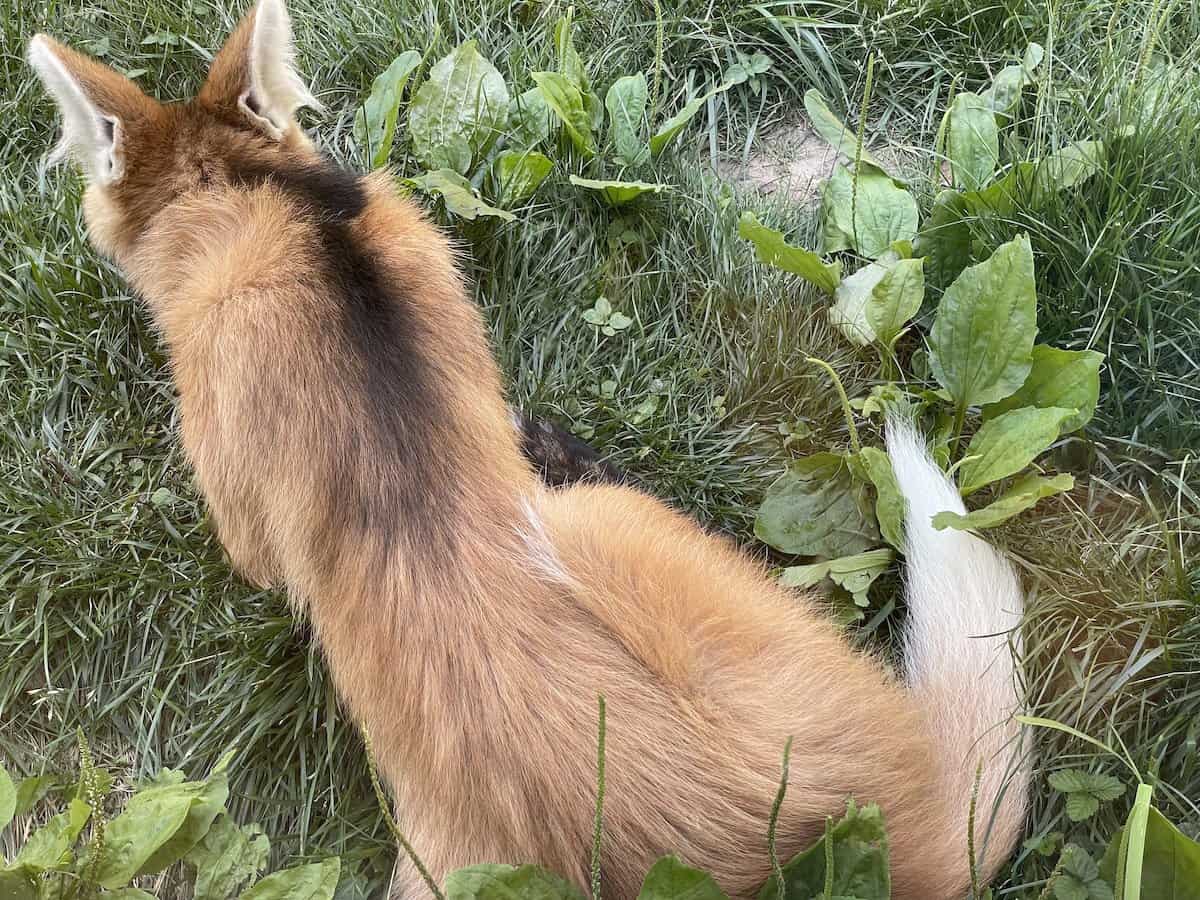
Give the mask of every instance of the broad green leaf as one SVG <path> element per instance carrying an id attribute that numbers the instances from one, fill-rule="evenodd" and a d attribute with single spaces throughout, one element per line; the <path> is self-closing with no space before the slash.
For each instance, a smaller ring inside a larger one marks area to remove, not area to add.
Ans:
<path id="1" fill-rule="evenodd" d="M 445 888 L 446 900 L 583 900 L 582 894 L 571 884 L 560 877 L 533 865 L 516 866 L 493 864 L 485 864 L 467 867 L 456 871 L 447 876 Z"/>
<path id="2" fill-rule="evenodd" d="M 1067 844 L 1063 849 L 1059 866 L 1059 874 L 1054 884 L 1054 893 L 1058 900 L 1113 900 L 1112 888 L 1102 880 L 1098 866 L 1092 858 L 1081 848 L 1073 844 Z"/>
<path id="3" fill-rule="evenodd" d="M 151 874 L 162 870 L 185 856 L 205 835 L 218 815 L 223 812 L 229 794 L 227 765 L 233 753 L 228 753 L 218 762 L 207 781 L 199 783 L 194 792 L 184 821 L 177 831 L 149 857 L 138 870 L 138 874 Z"/>
<path id="4" fill-rule="evenodd" d="M 872 289 L 866 303 L 865 311 L 866 321 L 878 341 L 889 347 L 920 308 L 924 297 L 923 259 L 900 259 L 889 269 Z"/>
<path id="5" fill-rule="evenodd" d="M 944 286 L 952 282 L 972 261 L 971 247 L 972 235 L 967 220 L 968 210 L 962 193 L 951 190 L 944 190 L 935 197 L 929 216 L 922 225 L 918 239 L 919 252 L 928 260 L 927 270 L 934 284 Z"/>
<path id="6" fill-rule="evenodd" d="M 1185 835 L 1166 819 L 1160 811 L 1150 805 L 1147 816 L 1140 886 L 1142 900 L 1200 900 L 1200 844 Z M 1111 881 L 1116 879 L 1122 838 L 1126 829 L 1122 829 L 1112 840 L 1100 866 L 1100 874 Z"/>
<path id="7" fill-rule="evenodd" d="M 727 896 L 717 885 L 710 875 L 703 871 L 686 866 L 674 856 L 666 856 L 659 859 L 647 873 L 640 891 L 637 900 L 727 900 Z"/>
<path id="8" fill-rule="evenodd" d="M 876 261 L 868 264 L 842 280 L 834 292 L 834 302 L 828 310 L 829 321 L 836 327 L 852 342 L 858 346 L 866 346 L 875 341 L 877 336 L 869 321 L 868 308 L 874 291 L 891 268 L 899 261 L 894 251 L 888 251 Z"/>
<path id="9" fill-rule="evenodd" d="M 977 94 L 966 92 L 957 94 L 949 111 L 949 126 L 946 132 L 946 155 L 949 160 L 955 186 L 961 190 L 974 191 L 984 187 L 995 174 L 999 158 L 998 130 L 995 115 L 989 103 Z"/>
<path id="10" fill-rule="evenodd" d="M 994 114 L 1006 119 L 1012 116 L 1018 104 L 1022 90 L 1032 79 L 1033 73 L 1044 57 L 1044 50 L 1038 43 L 1030 43 L 1020 64 L 1007 66 L 996 75 L 990 88 L 981 95 L 984 101 Z"/>
<path id="11" fill-rule="evenodd" d="M 1055 442 L 1061 433 L 1062 423 L 1075 414 L 1073 409 L 1050 408 L 1042 409 L 1025 407 L 1002 414 L 984 423 L 968 445 L 958 475 L 961 493 L 965 496 L 991 483 L 1019 472 Z"/>
<path id="12" fill-rule="evenodd" d="M 1028 475 L 1019 479 L 998 498 L 983 509 L 971 511 L 964 515 L 948 511 L 938 513 L 931 519 L 935 529 L 980 530 L 996 526 L 1032 507 L 1041 499 L 1069 490 L 1074 487 L 1074 478 L 1068 474 L 1060 474 L 1051 478 L 1035 475 Z"/>
<path id="13" fill-rule="evenodd" d="M 112 891 L 107 891 L 100 895 L 105 900 L 158 900 L 154 895 L 140 889 L 131 887 L 127 887 Z"/>
<path id="14" fill-rule="evenodd" d="M 1033 188 L 1034 201 L 1043 202 L 1054 193 L 1074 187 L 1101 170 L 1106 158 L 1106 149 L 1103 141 L 1075 141 L 1037 162 Z"/>
<path id="15" fill-rule="evenodd" d="M 1051 787 L 1062 793 L 1089 793 L 1104 801 L 1114 800 L 1123 795 L 1126 789 L 1124 784 L 1118 778 L 1106 774 L 1089 772 L 1077 769 L 1067 769 L 1052 773 L 1046 778 Z"/>
<path id="16" fill-rule="evenodd" d="M 869 604 L 867 593 L 870 586 L 887 568 L 894 559 L 893 552 L 886 547 L 803 566 L 786 567 L 781 574 L 780 583 L 789 587 L 813 587 L 827 578 L 848 591 L 857 605 L 864 607 Z"/>
<path id="17" fill-rule="evenodd" d="M 91 814 L 90 807 L 80 798 L 71 798 L 66 811 L 55 816 L 30 836 L 11 864 L 11 868 L 23 867 L 34 872 L 39 872 L 56 868 L 62 865 L 69 849 L 75 841 Z"/>
<path id="18" fill-rule="evenodd" d="M 549 136 L 555 120 L 555 114 L 548 104 L 541 89 L 535 87 L 515 97 L 510 101 L 508 113 L 508 140 L 507 145 L 510 150 L 526 150 L 537 146 Z"/>
<path id="19" fill-rule="evenodd" d="M 49 793 L 63 787 L 67 780 L 62 775 L 55 773 L 48 773 L 23 779 L 16 787 L 15 815 L 25 815 L 32 811 L 35 805 Z"/>
<path id="20" fill-rule="evenodd" d="M 505 151 L 496 156 L 489 173 L 492 195 L 495 199 L 496 206 L 502 209 L 511 209 L 529 199 L 552 170 L 553 164 L 549 157 L 534 151 Z"/>
<path id="21" fill-rule="evenodd" d="M 321 862 L 293 867 L 267 876 L 240 895 L 240 900 L 331 900 L 337 887 L 340 870 L 340 860 L 335 856 Z"/>
<path id="22" fill-rule="evenodd" d="M 4 830 L 12 820 L 17 806 L 17 790 L 10 776 L 3 766 L 0 766 L 0 831 Z"/>
<path id="23" fill-rule="evenodd" d="M 804 105 L 813 128 L 822 139 L 841 155 L 851 160 L 855 160 L 857 145 L 857 135 L 840 121 L 832 112 L 820 91 L 816 89 L 809 89 L 804 96 Z M 862 162 L 890 175 L 885 167 L 864 146 L 860 158 Z"/>
<path id="24" fill-rule="evenodd" d="M 479 53 L 475 40 L 465 42 L 433 66 L 426 82 L 420 87 L 409 106 L 408 117 L 415 155 L 428 169 L 450 169 L 465 175 L 470 169 L 473 160 L 483 155 L 503 129 L 508 118 L 509 94 L 503 78 L 493 65 Z"/>
<path id="25" fill-rule="evenodd" d="M 1094 815 L 1099 810 L 1099 799 L 1089 794 L 1070 794 L 1067 799 L 1065 810 L 1069 820 L 1077 822 L 1082 821 Z"/>
<path id="26" fill-rule="evenodd" d="M 732 84 L 739 84 L 744 83 L 770 70 L 772 63 L 770 58 L 762 52 L 757 52 L 748 58 L 739 53 L 739 61 L 728 68 L 725 73 L 725 79 Z"/>
<path id="27" fill-rule="evenodd" d="M 609 205 L 616 207 L 623 205 L 646 193 L 659 193 L 669 186 L 664 184 L 635 181 L 597 180 L 584 178 L 574 175 L 569 175 L 570 184 L 590 190 L 599 192 Z"/>
<path id="28" fill-rule="evenodd" d="M 709 99 L 728 90 L 737 82 L 727 80 L 704 94 L 693 99 L 684 105 L 679 112 L 666 121 L 650 139 L 650 149 L 652 157 L 658 157 L 661 153 L 683 129 Z"/>
<path id="29" fill-rule="evenodd" d="M 481 216 L 488 216 L 498 218 L 504 221 L 513 221 L 516 217 L 511 213 L 492 206 L 479 198 L 468 181 L 455 171 L 448 169 L 440 169 L 409 180 L 411 184 L 424 192 L 441 196 L 448 212 L 468 220 L 473 220 Z"/>
<path id="30" fill-rule="evenodd" d="M 270 847 L 268 838 L 257 825 L 240 827 L 226 814 L 220 814 L 198 844 L 190 850 L 184 859 L 196 869 L 194 900 L 225 900 L 244 883 L 262 871 L 266 866 Z"/>
<path id="31" fill-rule="evenodd" d="M 832 827 L 828 839 L 832 845 L 833 870 L 831 898 L 852 898 L 856 900 L 889 900 L 890 889 L 888 841 L 883 816 L 878 806 L 870 804 L 860 808 L 851 799 L 847 804 L 847 815 Z M 825 896 L 826 872 L 826 837 L 824 837 L 783 866 L 786 898 L 813 898 Z M 785 900 L 778 896 L 778 886 L 774 878 L 769 878 L 759 893 L 758 900 Z"/>
<path id="32" fill-rule="evenodd" d="M 22 869 L 0 869 L 0 897 L 4 900 L 37 900 L 37 883 L 30 873 Z"/>
<path id="33" fill-rule="evenodd" d="M 885 451 L 872 447 L 864 447 L 860 453 L 867 474 L 876 489 L 877 497 L 875 510 L 880 530 L 884 539 L 894 548 L 903 550 L 904 523 L 906 504 L 888 456 Z"/>
<path id="34" fill-rule="evenodd" d="M 1036 301 L 1032 253 L 1027 235 L 1021 235 L 997 249 L 987 261 L 964 269 L 946 291 L 940 301 L 930 337 L 931 362 L 936 379 L 961 408 L 1003 400 L 1023 384 L 1032 367 L 1032 351 L 1036 330 Z"/>
<path id="35" fill-rule="evenodd" d="M 355 138 L 371 155 L 372 165 L 378 167 L 386 164 L 392 148 L 403 91 L 411 74 L 421 62 L 422 55 L 413 49 L 398 55 L 384 72 L 375 78 L 369 97 L 356 115 L 354 127 Z"/>
<path id="36" fill-rule="evenodd" d="M 641 135 L 648 93 L 645 74 L 639 73 L 618 78 L 609 89 L 605 98 L 605 105 L 608 111 L 611 133 L 618 160 L 622 165 L 639 166 L 649 160 L 650 150 Z"/>
<path id="37" fill-rule="evenodd" d="M 558 63 L 558 71 L 582 92 L 586 92 L 590 86 L 584 64 L 573 43 L 571 14 L 562 17 L 556 22 L 553 35 Z"/>
<path id="38" fill-rule="evenodd" d="M 911 241 L 916 234 L 919 217 L 916 201 L 909 192 L 895 183 L 889 176 L 873 168 L 863 167 L 857 177 L 857 195 L 855 191 L 855 178 L 845 165 L 838 164 L 822 190 L 822 250 L 826 253 L 853 248 L 868 259 L 876 259 L 886 253 L 896 241 Z"/>
<path id="39" fill-rule="evenodd" d="M 753 243 L 759 261 L 800 276 L 825 292 L 832 294 L 841 279 L 842 265 L 840 261 L 826 263 L 816 253 L 790 245 L 783 238 L 782 233 L 762 225 L 754 214 L 748 211 L 742 213 L 739 222 L 739 235 Z"/>
<path id="40" fill-rule="evenodd" d="M 577 86 L 559 72 L 533 72 L 532 76 L 548 106 L 561 121 L 576 148 L 586 157 L 593 157 L 596 149 L 591 126 L 591 117 L 585 105 L 583 95 Z"/>
<path id="41" fill-rule="evenodd" d="M 1077 351 L 1061 350 L 1044 344 L 1034 345 L 1032 353 L 1032 368 L 1024 383 L 1012 396 L 984 407 L 985 419 L 1022 406 L 1072 408 L 1080 412 L 1063 423 L 1063 433 L 1075 432 L 1091 419 L 1099 397 L 1100 385 L 1099 370 L 1105 355 L 1095 351 Z"/>
<path id="42" fill-rule="evenodd" d="M 106 825 L 104 850 L 96 868 L 96 880 L 105 888 L 113 889 L 125 886 L 184 825 L 194 800 L 204 786 L 200 781 L 180 784 L 166 784 L 141 790 L 131 796 L 122 812 Z"/>
<path id="43" fill-rule="evenodd" d="M 755 534 L 760 540 L 786 553 L 834 558 L 852 555 L 876 546 L 879 536 L 873 514 L 860 487 L 854 483 L 844 459 L 833 453 L 820 453 L 796 461 L 767 491 L 755 521 Z"/>

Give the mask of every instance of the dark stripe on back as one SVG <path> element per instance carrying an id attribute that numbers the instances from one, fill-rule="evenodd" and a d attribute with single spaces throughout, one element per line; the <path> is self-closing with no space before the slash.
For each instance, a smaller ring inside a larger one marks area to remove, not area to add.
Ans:
<path id="1" fill-rule="evenodd" d="M 341 373 L 324 373 L 326 377 L 345 378 L 348 371 L 362 371 L 364 378 L 360 386 L 370 420 L 347 433 L 326 435 L 331 450 L 327 523 L 318 532 L 357 530 L 382 539 L 390 547 L 401 525 L 422 530 L 426 553 L 450 548 L 454 476 L 443 444 L 449 439 L 441 399 L 445 386 L 424 355 L 429 344 L 403 285 L 388 283 L 378 259 L 353 232 L 353 221 L 367 206 L 367 195 L 361 178 L 330 163 L 318 165 L 271 169 L 243 168 L 235 180 L 249 187 L 270 182 L 294 199 L 304 215 L 311 216 L 320 235 L 325 279 L 338 303 L 338 321 L 347 351 L 356 362 Z M 374 470 L 385 473 L 379 480 L 363 476 Z M 332 547 L 313 547 L 316 553 L 333 553 Z"/>

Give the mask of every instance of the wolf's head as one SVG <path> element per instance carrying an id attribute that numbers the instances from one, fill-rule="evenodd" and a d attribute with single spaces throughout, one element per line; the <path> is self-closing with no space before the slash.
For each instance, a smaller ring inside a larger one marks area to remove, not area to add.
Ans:
<path id="1" fill-rule="evenodd" d="M 135 249 L 139 237 L 157 214 L 174 201 L 197 192 L 222 189 L 239 180 L 248 169 L 259 172 L 311 163 L 317 159 L 316 151 L 294 119 L 297 108 L 320 106 L 293 66 L 293 44 L 290 21 L 283 0 L 258 0 L 214 58 L 206 81 L 196 98 L 188 102 L 163 104 L 147 96 L 131 80 L 93 58 L 39 34 L 28 43 L 28 59 L 62 112 L 62 136 L 50 160 L 74 160 L 88 180 L 83 205 L 92 243 L 121 263 Z"/>

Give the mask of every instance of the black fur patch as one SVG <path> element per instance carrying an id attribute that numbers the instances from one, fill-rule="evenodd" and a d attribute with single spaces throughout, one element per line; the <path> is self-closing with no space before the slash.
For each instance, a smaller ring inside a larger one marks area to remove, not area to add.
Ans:
<path id="1" fill-rule="evenodd" d="M 378 261 L 353 231 L 353 220 L 367 207 L 367 196 L 360 177 L 329 163 L 274 169 L 246 168 L 238 172 L 234 182 L 249 186 L 269 182 L 288 194 L 312 220 L 320 235 L 324 278 L 337 302 L 338 327 L 350 358 L 343 372 L 325 374 L 344 380 L 349 372 L 361 373 L 361 383 L 355 385 L 368 411 L 368 421 L 327 437 L 331 452 L 328 476 L 327 519 L 320 530 L 371 536 L 390 548 L 404 525 L 420 524 L 423 554 L 451 551 L 455 474 L 446 445 L 452 439 L 443 415 L 445 385 L 425 357 L 427 341 L 404 285 L 387 282 Z M 314 546 L 318 558 L 334 548 Z"/>
<path id="2" fill-rule="evenodd" d="M 630 480 L 620 469 L 603 459 L 594 448 L 554 423 L 543 419 L 536 419 L 526 413 L 516 413 L 523 453 L 548 486 L 562 486 L 582 482 L 607 483 L 626 483 Z"/>

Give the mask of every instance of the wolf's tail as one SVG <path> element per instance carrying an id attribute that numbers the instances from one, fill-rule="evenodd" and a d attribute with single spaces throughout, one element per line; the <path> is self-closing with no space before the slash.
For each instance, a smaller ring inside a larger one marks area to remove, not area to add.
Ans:
<path id="1" fill-rule="evenodd" d="M 908 618 L 905 641 L 906 676 L 910 689 L 927 713 L 939 763 L 939 780 L 954 834 L 942 836 L 958 847 L 966 848 L 968 812 L 978 773 L 978 799 L 975 830 L 976 856 L 981 879 L 989 878 L 1022 833 L 1029 773 L 1018 755 L 1020 725 L 1015 720 L 1023 699 L 1015 660 L 1022 653 L 1019 630 L 1024 598 L 1018 577 L 1010 564 L 985 541 L 963 530 L 935 530 L 930 520 L 939 511 L 965 512 L 958 490 L 932 460 L 923 439 L 909 419 L 897 414 L 888 421 L 887 446 L 894 470 L 907 504 L 905 545 Z M 964 848 L 961 858 L 966 872 L 967 855 Z"/>

